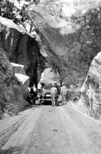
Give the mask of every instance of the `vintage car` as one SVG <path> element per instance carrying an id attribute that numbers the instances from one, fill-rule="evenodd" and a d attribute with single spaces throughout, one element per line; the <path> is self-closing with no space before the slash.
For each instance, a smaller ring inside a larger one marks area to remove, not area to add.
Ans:
<path id="1" fill-rule="evenodd" d="M 53 83 L 57 83 L 58 82 L 51 80 L 47 80 L 49 81 L 41 81 L 40 84 L 42 85 L 42 89 L 40 89 L 40 91 L 37 96 L 38 97 L 38 101 L 36 101 L 41 103 L 39 104 L 46 104 L 44 103 L 50 104 L 51 103 L 52 105 L 52 100 L 50 91 Z M 58 98 L 58 93 L 57 95 L 56 102 L 57 102 Z M 57 103 L 56 103 L 56 104 L 57 104 Z"/>
<path id="2" fill-rule="evenodd" d="M 49 90 L 45 90 L 43 93 L 43 91 L 39 93 L 38 94 L 37 96 L 40 103 L 41 104 L 49 103 L 50 104 L 52 102 L 51 95 Z"/>

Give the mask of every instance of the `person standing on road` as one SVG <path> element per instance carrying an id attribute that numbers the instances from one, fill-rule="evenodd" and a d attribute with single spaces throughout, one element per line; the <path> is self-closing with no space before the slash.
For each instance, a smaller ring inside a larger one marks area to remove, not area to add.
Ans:
<path id="1" fill-rule="evenodd" d="M 62 101 L 65 106 L 67 104 L 66 97 L 67 92 L 67 88 L 63 82 L 61 88 Z"/>
<path id="2" fill-rule="evenodd" d="M 33 87 L 32 87 L 34 92 L 38 91 L 37 90 L 34 84 Z"/>
<path id="3" fill-rule="evenodd" d="M 51 90 L 50 90 L 52 101 L 52 106 L 55 106 L 56 104 L 57 93 L 57 89 L 55 85 L 56 84 L 52 84 Z"/>

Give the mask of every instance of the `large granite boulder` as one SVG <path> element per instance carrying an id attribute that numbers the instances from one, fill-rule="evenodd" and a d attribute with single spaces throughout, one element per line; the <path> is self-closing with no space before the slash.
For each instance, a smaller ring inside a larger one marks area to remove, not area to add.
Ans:
<path id="1" fill-rule="evenodd" d="M 95 36 L 92 35 L 92 32 L 95 25 L 94 24 L 93 26 L 94 22 L 92 24 L 92 28 L 90 30 L 84 25 L 86 21 L 82 21 L 82 23 L 79 23 L 78 20 L 84 17 L 86 17 L 86 13 L 90 11 L 89 10 L 94 8 L 98 6 L 98 2 L 97 4 L 94 0 L 93 4 L 91 0 L 87 1 L 72 1 L 72 4 L 69 0 L 68 2 L 64 1 L 59 1 L 53 0 L 55 1 L 47 0 L 49 1 L 43 0 L 45 1 L 41 1 L 38 5 L 31 5 L 28 10 L 29 13 L 28 13 L 34 24 L 36 28 L 41 39 L 42 44 L 46 44 L 46 54 L 47 52 L 49 59 L 48 57 L 49 63 L 50 63 L 58 69 L 61 77 L 67 84 L 74 84 L 79 82 L 82 78 L 86 77 L 90 64 L 90 63 L 95 55 L 100 51 L 100 46 L 93 42 Z"/>
<path id="2" fill-rule="evenodd" d="M 44 60 L 43 56 L 39 53 L 39 47 L 36 40 L 33 38 L 31 38 L 29 34 L 28 34 L 24 31 L 18 26 L 11 21 L 11 20 L 0 17 L 0 81 L 0 114 L 6 112 L 7 112 L 11 115 L 16 113 L 19 111 L 23 110 L 25 106 L 28 103 L 24 100 L 24 96 L 26 89 L 30 83 L 31 84 L 36 83 L 37 85 L 37 78 L 38 74 L 40 76 L 44 65 Z M 28 80 L 23 84 L 25 85 L 19 85 L 18 81 L 17 80 L 14 76 L 15 71 L 17 73 L 21 73 L 26 74 L 30 76 L 31 82 L 29 82 Z M 18 67 L 14 65 L 14 63 L 18 63 L 25 66 L 25 70 L 24 71 L 22 67 L 18 68 Z M 9 63 L 12 62 L 12 63 L 14 67 Z M 42 65 L 38 65 L 42 62 L 43 63 Z"/>
<path id="3" fill-rule="evenodd" d="M 95 57 L 92 62 L 87 75 L 86 78 L 86 79 L 81 89 L 82 97 L 81 97 L 84 103 L 88 108 L 92 115 L 93 113 L 94 115 L 99 117 L 101 113 L 101 52 L 99 52 Z M 92 110 L 91 108 L 92 105 Z"/>
<path id="4" fill-rule="evenodd" d="M 26 74 L 29 76 L 30 76 L 31 82 L 31 84 L 35 83 L 37 85 L 38 80 L 40 79 L 41 73 L 44 70 L 45 66 L 45 58 L 41 55 L 39 51 L 40 49 L 38 44 L 35 38 L 31 37 L 31 35 L 19 26 L 17 25 L 12 21 L 8 19 L 1 17 L 0 18 L 0 24 L 2 25 L 2 29 L 0 35 L 0 44 L 5 51 L 6 54 L 11 63 L 16 63 L 24 65 Z"/>

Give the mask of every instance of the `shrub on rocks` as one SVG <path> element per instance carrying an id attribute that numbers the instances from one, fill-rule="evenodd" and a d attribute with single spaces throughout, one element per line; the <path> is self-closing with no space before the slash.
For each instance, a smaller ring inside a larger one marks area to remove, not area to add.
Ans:
<path id="1" fill-rule="evenodd" d="M 17 115 L 19 111 L 19 108 L 17 104 L 16 104 L 10 103 L 12 104 L 7 104 L 5 107 L 5 111 L 8 115 L 13 116 L 13 115 Z"/>

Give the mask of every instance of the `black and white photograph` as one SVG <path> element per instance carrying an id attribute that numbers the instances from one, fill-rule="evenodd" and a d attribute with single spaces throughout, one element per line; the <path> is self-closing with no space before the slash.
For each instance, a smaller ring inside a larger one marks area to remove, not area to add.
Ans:
<path id="1" fill-rule="evenodd" d="M 0 0 L 0 154 L 101 154 L 101 0 Z"/>

